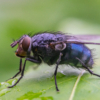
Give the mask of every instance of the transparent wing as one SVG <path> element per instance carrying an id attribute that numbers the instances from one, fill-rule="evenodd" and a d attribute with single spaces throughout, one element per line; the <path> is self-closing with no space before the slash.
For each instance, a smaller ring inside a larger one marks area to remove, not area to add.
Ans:
<path id="1" fill-rule="evenodd" d="M 100 41 L 100 35 L 71 35 L 71 38 L 69 38 L 70 42 L 72 40 L 74 40 L 87 41 Z"/>
<path id="2" fill-rule="evenodd" d="M 83 44 L 89 44 L 100 45 L 100 35 L 73 35 L 75 36 L 71 36 L 71 38 L 69 38 L 66 42 L 66 43 L 70 43 Z M 98 41 L 98 43 L 94 42 L 97 41 Z"/>
<path id="3" fill-rule="evenodd" d="M 63 43 L 61 42 L 65 43 L 69 43 L 82 44 L 87 44 L 100 45 L 100 35 L 66 35 L 66 38 L 65 36 L 64 41 L 53 42 L 52 45 L 61 44 Z M 98 39 L 98 42 L 93 42 L 96 41 L 97 41 Z"/>

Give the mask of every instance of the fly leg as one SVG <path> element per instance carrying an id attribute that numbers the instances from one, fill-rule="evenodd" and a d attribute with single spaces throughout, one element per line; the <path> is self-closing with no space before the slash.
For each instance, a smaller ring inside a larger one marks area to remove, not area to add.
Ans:
<path id="1" fill-rule="evenodd" d="M 22 71 L 21 72 L 21 76 L 18 80 L 14 85 L 8 87 L 8 88 L 12 88 L 13 87 L 20 81 L 24 74 L 25 67 L 26 63 L 26 58 L 24 64 Z"/>
<path id="2" fill-rule="evenodd" d="M 56 78 L 58 66 L 61 60 L 62 53 L 60 53 L 59 57 L 56 64 L 56 68 L 54 74 L 55 81 L 56 91 L 59 91 L 57 84 Z"/>
<path id="3" fill-rule="evenodd" d="M 18 72 L 11 78 L 10 79 L 11 79 L 15 78 L 17 75 L 21 73 L 22 67 L 22 58 L 20 58 L 20 61 L 19 72 Z M 9 79 L 7 80 L 6 81 L 10 80 Z"/>
<path id="4" fill-rule="evenodd" d="M 100 75 L 96 74 L 87 67 L 79 58 L 75 58 L 84 66 L 82 67 L 86 68 L 89 73 L 95 76 L 96 76 L 100 77 Z"/>
<path id="5" fill-rule="evenodd" d="M 20 58 L 20 63 L 19 72 L 14 75 L 11 79 L 15 78 L 17 75 L 21 73 L 22 67 L 22 58 Z"/>
<path id="6" fill-rule="evenodd" d="M 23 69 L 21 71 L 21 76 L 18 80 L 14 85 L 8 87 L 8 88 L 12 88 L 13 87 L 21 80 L 24 75 L 24 73 L 26 62 L 27 60 L 33 62 L 38 63 L 42 62 L 40 61 L 35 59 L 31 57 L 30 58 L 26 58 L 24 64 Z M 17 75 L 17 74 L 16 73 L 16 75 Z"/>
<path id="7" fill-rule="evenodd" d="M 41 63 L 41 60 L 38 56 L 38 59 L 36 59 L 33 57 L 30 56 L 26 58 L 26 60 L 37 63 Z"/>

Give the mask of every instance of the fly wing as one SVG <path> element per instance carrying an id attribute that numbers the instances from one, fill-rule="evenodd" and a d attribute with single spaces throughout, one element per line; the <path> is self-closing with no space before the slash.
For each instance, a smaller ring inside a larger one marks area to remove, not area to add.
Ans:
<path id="1" fill-rule="evenodd" d="M 61 40 L 49 43 L 49 46 L 53 49 L 57 51 L 61 51 L 65 49 L 66 48 L 66 44 L 69 43 L 82 44 L 89 44 L 96 45 L 100 45 L 100 42 L 96 43 L 97 42 L 93 42 L 94 38 L 97 40 L 98 38 L 100 41 L 100 36 L 98 35 L 99 36 L 93 35 L 79 35 L 75 36 L 69 35 L 62 35 L 61 39 L 62 38 Z M 90 41 L 88 40 L 92 40 L 92 42 Z M 59 36 L 59 38 L 60 38 L 60 37 Z"/>
<path id="2" fill-rule="evenodd" d="M 89 44 L 100 45 L 100 35 L 76 35 L 72 36 L 65 41 L 63 42 L 67 43 L 71 43 L 82 44 Z M 99 43 L 95 43 L 94 41 L 99 41 Z"/>
<path id="3" fill-rule="evenodd" d="M 64 35 L 63 41 L 52 42 L 51 45 L 55 45 L 65 43 L 69 43 L 82 44 L 87 44 L 100 45 L 100 42 L 96 43 L 97 42 L 92 41 L 95 40 L 95 41 L 99 40 L 100 41 L 100 35 L 73 35 L 75 36 L 69 35 Z"/>
<path id="4" fill-rule="evenodd" d="M 100 40 L 100 35 L 73 35 L 75 36 L 71 35 L 71 39 L 70 37 L 69 40 L 73 40 L 76 39 L 74 40 L 87 41 L 95 41 Z"/>

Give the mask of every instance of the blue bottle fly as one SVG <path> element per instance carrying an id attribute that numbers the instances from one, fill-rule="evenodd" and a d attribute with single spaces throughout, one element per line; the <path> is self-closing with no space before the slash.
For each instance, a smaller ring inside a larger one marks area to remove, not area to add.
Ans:
<path id="1" fill-rule="evenodd" d="M 33 36 L 28 35 L 24 35 L 19 39 L 15 41 L 11 44 L 11 47 L 13 47 L 17 45 L 18 43 L 18 47 L 16 51 L 16 56 L 20 57 L 20 61 L 19 72 L 12 77 L 13 78 L 14 78 L 20 73 L 21 73 L 21 77 L 18 80 L 14 85 L 7 87 L 9 88 L 13 87 L 20 81 L 24 74 L 25 67 L 26 61 L 30 61 L 36 63 L 42 63 L 42 61 L 49 65 L 51 65 L 56 64 L 56 68 L 54 73 L 54 77 L 55 81 L 56 90 L 59 91 L 57 84 L 56 77 L 57 73 L 58 65 L 63 64 L 74 66 L 78 68 L 82 68 L 86 69 L 89 73 L 94 75 L 100 77 L 100 75 L 94 73 L 90 70 L 93 66 L 93 60 L 91 52 L 92 51 L 83 44 L 89 44 L 100 45 L 100 43 L 88 42 L 79 41 L 77 37 L 63 34 L 58 32 L 54 33 L 56 34 L 52 33 L 43 33 L 37 34 Z M 22 64 L 22 58 L 25 58 L 25 61 L 23 67 Z M 91 35 L 90 37 L 92 37 Z M 32 51 L 32 55 L 31 53 Z"/>

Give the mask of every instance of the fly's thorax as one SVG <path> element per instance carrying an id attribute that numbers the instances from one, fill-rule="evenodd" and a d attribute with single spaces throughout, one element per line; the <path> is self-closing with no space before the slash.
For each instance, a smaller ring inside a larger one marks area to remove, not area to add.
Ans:
<path id="1" fill-rule="evenodd" d="M 26 36 L 23 38 L 22 39 L 18 44 L 18 47 L 16 51 L 16 56 L 21 57 L 25 57 L 30 54 L 31 48 L 31 38 L 28 36 Z"/>

